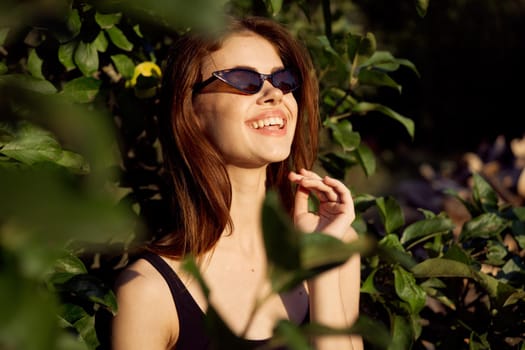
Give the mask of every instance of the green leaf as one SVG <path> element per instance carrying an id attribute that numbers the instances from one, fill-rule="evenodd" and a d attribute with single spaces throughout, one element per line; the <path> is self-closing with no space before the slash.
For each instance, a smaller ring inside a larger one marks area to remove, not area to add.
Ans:
<path id="1" fill-rule="evenodd" d="M 105 36 L 104 31 L 100 31 L 96 38 L 95 39 L 92 43 L 92 44 L 96 49 L 97 51 L 101 52 L 105 52 L 107 49 L 108 45 L 108 41 Z"/>
<path id="2" fill-rule="evenodd" d="M 359 66 L 368 59 L 372 56 L 376 49 L 376 41 L 375 37 L 373 33 L 368 32 L 365 36 L 361 38 L 359 45 L 357 49 L 357 54 L 354 58 L 354 66 Z"/>
<path id="3" fill-rule="evenodd" d="M 470 266 L 460 262 L 448 259 L 438 258 L 430 258 L 416 265 L 411 269 L 415 276 L 419 278 L 442 277 L 459 277 L 476 279 L 476 274 Z"/>
<path id="4" fill-rule="evenodd" d="M 361 139 L 359 133 L 352 131 L 352 124 L 347 120 L 342 120 L 337 123 L 331 123 L 328 125 L 332 131 L 334 139 L 342 146 L 345 151 L 350 151 L 354 149 L 359 146 Z"/>
<path id="5" fill-rule="evenodd" d="M 360 70 L 367 67 L 372 67 L 379 68 L 382 70 L 391 72 L 397 70 L 400 65 L 396 62 L 396 58 L 388 51 L 377 51 L 372 54 L 373 55 L 359 66 Z"/>
<path id="6" fill-rule="evenodd" d="M 67 82 L 63 87 L 62 92 L 64 97 L 78 103 L 88 103 L 93 101 L 98 93 L 101 85 L 101 81 L 92 77 L 79 77 Z"/>
<path id="7" fill-rule="evenodd" d="M 122 54 L 118 54 L 116 55 L 112 55 L 111 58 L 116 67 L 117 71 L 126 79 L 131 79 L 134 73 L 135 65 L 132 59 L 127 56 L 128 55 Z"/>
<path id="8" fill-rule="evenodd" d="M 398 263 L 407 269 L 411 268 L 416 264 L 411 255 L 409 255 L 401 244 L 397 235 L 393 234 L 387 234 L 380 240 L 378 245 L 379 251 L 379 255 L 385 260 L 390 263 Z"/>
<path id="9" fill-rule="evenodd" d="M 361 143 L 357 149 L 355 153 L 358 160 L 365 172 L 366 176 L 370 176 L 374 174 L 376 170 L 376 163 L 374 154 L 372 150 L 365 143 Z"/>
<path id="10" fill-rule="evenodd" d="M 75 255 L 70 253 L 61 258 L 56 261 L 54 268 L 56 272 L 65 272 L 73 274 L 84 274 L 88 273 L 87 269 L 82 261 Z"/>
<path id="11" fill-rule="evenodd" d="M 7 142 L 0 142 L 0 153 L 17 160 L 25 164 L 31 165 L 38 162 L 49 161 L 54 161 L 58 159 L 62 151 L 59 144 L 51 133 L 33 125 L 28 123 L 23 123 L 16 132 L 15 138 L 14 138 Z"/>
<path id="12" fill-rule="evenodd" d="M 388 116 L 396 120 L 402 124 L 413 139 L 414 135 L 414 122 L 410 119 L 403 116 L 389 108 L 380 104 L 365 102 L 359 102 L 352 108 L 352 112 L 365 113 L 372 111 L 376 111 Z"/>
<path id="13" fill-rule="evenodd" d="M 116 298 L 111 288 L 107 286 L 97 277 L 91 274 L 80 274 L 75 275 L 64 283 L 56 286 L 61 293 L 76 299 L 80 303 L 90 302 L 104 307 L 114 315 L 115 315 L 118 309 Z"/>
<path id="14" fill-rule="evenodd" d="M 285 214 L 278 196 L 274 191 L 269 191 L 263 204 L 262 215 L 262 222 L 264 237 L 265 248 L 269 263 L 281 269 L 288 270 L 292 270 L 300 268 L 300 262 L 299 241 L 300 233 L 296 230 L 291 221 Z"/>
<path id="15" fill-rule="evenodd" d="M 288 320 L 279 320 L 274 328 L 274 335 L 279 338 L 282 339 L 282 343 L 278 344 L 273 343 L 271 344 L 272 348 L 277 345 L 286 345 L 290 348 L 296 350 L 311 350 L 308 340 L 297 325 Z"/>
<path id="16" fill-rule="evenodd" d="M 419 16 L 421 17 L 425 17 L 428 9 L 429 4 L 429 0 L 415 0 L 416 9 Z"/>
<path id="17" fill-rule="evenodd" d="M 362 284 L 360 290 L 361 293 L 373 294 L 377 294 L 379 292 L 378 291 L 375 286 L 374 281 L 374 277 L 378 270 L 374 269 L 368 276 L 364 282 Z"/>
<path id="18" fill-rule="evenodd" d="M 2 46 L 4 45 L 7 38 L 8 34 L 10 30 L 10 28 L 0 28 L 0 46 Z"/>
<path id="19" fill-rule="evenodd" d="M 25 89 L 29 90 L 29 91 L 43 94 L 48 95 L 55 93 L 57 91 L 53 84 L 46 80 L 38 79 L 31 76 L 27 74 L 9 74 L 0 76 L 0 85 L 9 86 L 14 86 Z"/>
<path id="20" fill-rule="evenodd" d="M 81 30 L 82 24 L 79 13 L 77 9 L 72 9 L 72 10 L 67 19 L 67 26 L 70 32 L 73 37 L 77 36 L 80 32 Z"/>
<path id="21" fill-rule="evenodd" d="M 71 41 L 61 45 L 60 46 L 58 50 L 58 58 L 61 64 L 65 67 L 67 71 L 70 71 L 76 68 L 73 57 L 74 55 L 75 50 L 77 46 L 77 42 L 75 41 Z"/>
<path id="22" fill-rule="evenodd" d="M 498 235 L 511 224 L 506 220 L 493 213 L 485 213 L 468 221 L 463 225 L 462 230 L 459 237 L 459 241 L 464 242 L 474 238 L 482 238 L 486 239 L 499 236 Z"/>
<path id="23" fill-rule="evenodd" d="M 485 262 L 488 264 L 498 266 L 505 264 L 505 257 L 507 256 L 508 252 L 505 246 L 501 243 L 496 241 L 491 240 L 488 241 L 486 246 L 487 252 L 486 256 L 487 258 Z M 510 260 L 506 262 L 513 261 Z"/>
<path id="24" fill-rule="evenodd" d="M 77 9 L 72 9 L 68 14 L 65 25 L 66 25 L 66 30 L 55 31 L 55 35 L 61 45 L 70 41 L 79 35 L 81 31 L 82 24 L 79 13 Z"/>
<path id="25" fill-rule="evenodd" d="M 311 233 L 302 235 L 301 240 L 301 265 L 303 269 L 315 269 L 329 265 L 332 267 L 345 262 L 354 254 L 360 254 L 367 255 L 375 248 L 375 241 L 361 237 L 357 240 L 347 243 L 345 243 L 338 239 L 322 233 Z"/>
<path id="26" fill-rule="evenodd" d="M 65 150 L 63 150 L 59 158 L 54 162 L 57 164 L 65 168 L 69 169 L 72 173 L 79 174 L 88 174 L 90 171 L 90 166 L 86 159 L 81 155 L 77 153 Z"/>
<path id="27" fill-rule="evenodd" d="M 133 26 L 133 29 L 135 33 L 138 37 L 143 38 L 143 35 L 141 31 L 140 26 L 141 25 L 137 24 Z"/>
<path id="28" fill-rule="evenodd" d="M 345 168 L 358 164 L 358 159 L 355 157 L 354 152 L 331 152 L 324 155 L 319 155 L 319 160 L 326 171 L 328 171 L 331 176 L 340 179 L 344 179 L 345 175 Z"/>
<path id="29" fill-rule="evenodd" d="M 413 336 L 412 328 L 407 320 L 402 316 L 397 314 L 393 316 L 391 328 L 392 332 L 392 342 L 387 350 L 404 350 L 412 348 L 412 342 Z"/>
<path id="30" fill-rule="evenodd" d="M 6 62 L 0 61 L 0 75 L 2 75 L 6 73 L 7 73 L 8 69 L 7 65 L 4 63 Z"/>
<path id="31" fill-rule="evenodd" d="M 417 221 L 407 227 L 402 234 L 400 242 L 403 244 L 407 244 L 416 240 L 420 241 L 434 237 L 436 235 L 443 234 L 448 232 L 454 228 L 454 224 L 452 222 L 449 218 L 444 218 L 436 217 L 434 218 Z"/>
<path id="32" fill-rule="evenodd" d="M 362 69 L 366 67 L 372 67 L 384 71 L 390 72 L 398 70 L 400 66 L 404 66 L 412 70 L 417 76 L 421 76 L 420 75 L 415 65 L 410 61 L 406 59 L 396 58 L 388 51 L 375 51 L 371 57 L 360 65 L 358 69 Z"/>
<path id="33" fill-rule="evenodd" d="M 74 327 L 79 333 L 80 337 L 85 344 L 91 349 L 96 349 L 100 344 L 96 333 L 95 324 L 95 316 L 86 315 L 74 323 Z"/>
<path id="34" fill-rule="evenodd" d="M 81 41 L 78 45 L 74 55 L 74 61 L 78 67 L 85 76 L 90 76 L 98 70 L 99 66 L 99 61 L 98 52 L 95 46 L 91 43 L 86 43 Z"/>
<path id="35" fill-rule="evenodd" d="M 385 197 L 381 197 L 376 200 L 376 203 L 379 210 L 380 215 L 385 227 L 386 233 L 392 233 L 404 225 L 404 219 L 402 210 L 400 206 L 394 198 L 390 196 Z"/>
<path id="36" fill-rule="evenodd" d="M 358 78 L 360 85 L 368 85 L 378 87 L 384 86 L 396 89 L 401 94 L 402 87 L 389 76 L 385 73 L 377 70 L 367 69 L 363 69 L 359 71 Z"/>
<path id="37" fill-rule="evenodd" d="M 95 20 L 98 25 L 103 29 L 107 29 L 112 28 L 115 24 L 119 23 L 122 17 L 122 13 L 103 14 L 97 11 L 95 14 Z"/>
<path id="38" fill-rule="evenodd" d="M 283 0 L 265 0 L 266 4 L 269 14 L 270 12 L 272 16 L 276 16 L 281 10 L 283 2 Z"/>
<path id="39" fill-rule="evenodd" d="M 200 288 L 207 300 L 209 299 L 209 297 L 210 291 L 201 274 L 198 266 L 195 260 L 192 256 L 189 256 L 183 261 L 182 266 L 185 271 L 186 271 L 195 278 L 199 284 Z"/>
<path id="40" fill-rule="evenodd" d="M 474 182 L 472 195 L 475 202 L 486 212 L 496 212 L 498 209 L 498 195 L 494 190 L 482 176 L 478 173 L 474 173 L 472 177 Z"/>
<path id="41" fill-rule="evenodd" d="M 115 26 L 112 27 L 107 29 L 106 28 L 106 33 L 109 35 L 110 39 L 116 46 L 125 51 L 130 51 L 133 49 L 133 45 L 119 28 Z"/>
<path id="42" fill-rule="evenodd" d="M 394 269 L 394 274 L 395 286 L 396 294 L 410 306 L 410 311 L 414 314 L 418 314 L 422 310 L 425 305 L 426 299 L 426 294 L 424 290 L 417 284 L 413 274 L 407 271 L 403 268 L 397 265 Z"/>
<path id="43" fill-rule="evenodd" d="M 316 37 L 318 45 L 319 44 L 320 44 L 324 52 L 326 52 L 333 56 L 338 57 L 339 55 L 334 49 L 331 44 L 329 40 L 326 36 L 322 35 Z"/>
<path id="44" fill-rule="evenodd" d="M 29 73 L 34 77 L 38 79 L 42 79 L 44 80 L 45 78 L 42 73 L 42 67 L 43 61 L 38 55 L 35 48 L 31 48 L 29 51 L 27 66 Z"/>

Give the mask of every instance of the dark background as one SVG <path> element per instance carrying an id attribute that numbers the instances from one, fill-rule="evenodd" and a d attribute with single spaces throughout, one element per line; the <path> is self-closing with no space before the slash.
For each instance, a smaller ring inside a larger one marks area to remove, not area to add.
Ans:
<path id="1" fill-rule="evenodd" d="M 386 117 L 368 118 L 355 121 L 356 129 L 360 130 L 367 141 L 377 149 L 416 149 L 420 152 L 426 152 L 437 158 L 453 157 L 466 152 L 478 152 L 484 145 L 493 143 L 497 135 L 504 135 L 507 142 L 514 138 L 523 137 L 525 132 L 525 118 L 523 114 L 525 55 L 525 0 L 431 0 L 427 14 L 423 19 L 417 15 L 413 0 L 400 0 L 395 7 L 390 0 L 356 0 L 367 19 L 366 30 L 376 34 L 379 49 L 391 50 L 397 57 L 411 59 L 422 76 L 416 77 L 409 69 L 402 69 L 393 76 L 404 86 L 402 94 L 386 89 L 381 92 L 381 99 L 395 110 L 414 120 L 416 126 L 415 139 L 411 140 L 400 124 Z"/>

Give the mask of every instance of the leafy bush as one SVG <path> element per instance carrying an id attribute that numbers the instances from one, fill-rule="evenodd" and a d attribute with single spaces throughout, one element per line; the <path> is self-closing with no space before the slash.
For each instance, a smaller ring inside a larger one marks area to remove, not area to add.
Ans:
<path id="1" fill-rule="evenodd" d="M 189 26 L 216 28 L 220 12 L 270 14 L 284 22 L 309 46 L 321 81 L 321 109 L 324 129 L 319 168 L 343 180 L 348 169 L 358 165 L 368 177 L 375 172 L 375 156 L 351 124 L 354 117 L 388 117 L 398 121 L 412 138 L 414 134 L 413 121 L 373 99 L 378 89 L 402 90 L 391 73 L 405 68 L 418 75 L 416 67 L 409 61 L 378 49 L 373 33 L 362 33 L 340 18 L 331 17 L 330 6 L 338 8 L 336 12 L 355 11 L 349 2 L 255 1 L 192 1 L 191 9 L 184 1 L 158 1 L 147 10 L 137 1 L 130 1 L 123 7 L 112 7 L 104 2 L 58 1 L 52 4 L 41 2 L 1 5 L 0 26 L 0 105 L 3 118 L 0 128 L 0 270 L 1 288 L 0 347 L 37 349 L 99 349 L 108 347 L 108 321 L 118 309 L 110 286 L 115 275 L 127 262 L 129 251 L 138 244 L 163 233 L 168 218 L 156 125 L 157 91 L 167 47 L 179 31 Z M 270 193 L 264 207 L 264 228 L 269 260 L 275 268 L 271 277 L 274 291 L 281 292 L 301 280 L 345 261 L 350 255 L 360 252 L 363 258 L 361 318 L 350 330 L 331 330 L 317 324 L 299 328 L 285 321 L 276 325 L 276 342 L 285 342 L 297 349 L 305 348 L 305 335 L 332 332 L 358 332 L 371 349 L 407 349 L 414 348 L 525 349 L 524 292 L 525 207 L 506 204 L 480 174 L 472 174 L 473 184 L 469 197 L 450 191 L 446 194 L 460 202 L 469 216 L 462 222 L 454 222 L 448 213 L 420 209 L 421 220 L 407 223 L 401 207 L 395 197 L 355 194 L 357 218 L 354 224 L 362 239 L 348 245 L 318 233 L 299 237 L 280 209 L 279 204 Z M 240 342 L 211 309 L 208 316 L 226 347 Z M 293 243 L 286 251 L 275 248 L 275 240 L 287 233 Z M 429 2 L 416 0 L 415 10 L 423 17 Z M 324 28 L 317 28 L 315 18 L 323 18 Z M 186 267 L 199 276 L 191 259 Z M 291 265 L 286 260 L 290 256 L 300 257 Z"/>

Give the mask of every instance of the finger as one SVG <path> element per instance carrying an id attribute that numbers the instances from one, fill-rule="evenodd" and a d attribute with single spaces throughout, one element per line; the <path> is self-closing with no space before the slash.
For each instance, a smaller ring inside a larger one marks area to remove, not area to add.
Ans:
<path id="1" fill-rule="evenodd" d="M 326 184 L 321 178 L 304 177 L 301 181 L 301 186 L 302 186 L 315 193 L 318 197 L 321 202 L 338 202 L 338 195 L 332 187 L 332 186 Z"/>
<path id="2" fill-rule="evenodd" d="M 332 188 L 335 193 L 337 194 L 339 202 L 345 204 L 349 204 L 353 206 L 353 201 L 350 190 L 348 188 L 345 184 L 338 180 L 330 177 L 326 176 L 323 180 L 324 183 Z"/>
<path id="3" fill-rule="evenodd" d="M 294 200 L 294 213 L 303 213 L 308 212 L 308 199 L 310 192 L 307 188 L 301 186 L 301 182 L 304 176 L 292 171 L 288 175 L 289 180 L 294 183 L 298 184 Z"/>

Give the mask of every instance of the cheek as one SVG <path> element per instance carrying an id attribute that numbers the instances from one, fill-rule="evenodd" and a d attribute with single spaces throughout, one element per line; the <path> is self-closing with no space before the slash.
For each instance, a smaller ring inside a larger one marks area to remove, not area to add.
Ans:
<path id="1" fill-rule="evenodd" d="M 196 119 L 196 124 L 200 131 L 205 132 L 210 129 L 210 125 L 212 124 L 212 120 L 215 114 L 215 109 L 212 104 L 203 96 L 199 95 L 194 100 L 193 105 L 193 109 Z"/>

